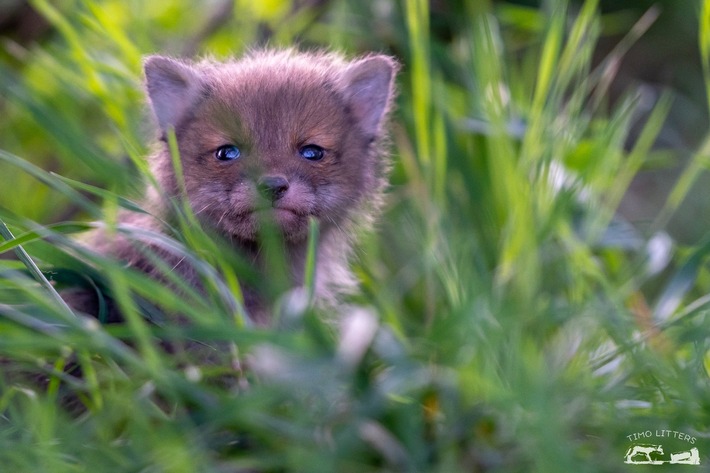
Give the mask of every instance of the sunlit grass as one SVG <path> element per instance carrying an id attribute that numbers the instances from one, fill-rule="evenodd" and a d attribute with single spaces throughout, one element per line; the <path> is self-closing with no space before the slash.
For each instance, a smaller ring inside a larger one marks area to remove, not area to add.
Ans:
<path id="1" fill-rule="evenodd" d="M 653 22 L 656 10 L 641 18 L 606 60 L 591 62 L 603 23 L 595 0 L 574 8 L 562 1 L 548 2 L 543 10 L 469 2 L 448 43 L 432 35 L 430 2 L 415 0 L 398 5 L 336 2 L 323 16 L 309 9 L 292 14 L 289 2 L 268 2 L 240 10 L 213 32 L 199 29 L 210 24 L 209 9 L 195 13 L 184 0 L 166 2 L 165 11 L 144 2 L 69 2 L 58 5 L 41 0 L 32 2 L 55 26 L 58 37 L 23 53 L 21 71 L 0 63 L 12 132 L 0 131 L 7 149 L 0 150 L 0 256 L 0 464 L 9 471 L 339 471 L 531 472 L 620 471 L 631 432 L 666 428 L 693 434 L 705 464 L 710 447 L 703 433 L 710 423 L 708 403 L 708 242 L 685 248 L 666 241 L 665 228 L 707 163 L 709 140 L 696 150 L 655 222 L 642 232 L 615 214 L 633 176 L 648 161 L 671 106 L 672 94 L 662 95 L 638 126 L 640 91 L 633 88 L 613 104 L 606 98 L 615 63 Z M 124 227 L 117 222 L 119 212 L 146 212 L 139 199 L 142 186 L 157 186 L 144 161 L 150 133 L 141 117 L 140 55 L 162 49 L 175 54 L 197 38 L 200 52 L 222 55 L 263 41 L 273 29 L 272 44 L 328 47 L 332 40 L 347 50 L 375 49 L 397 53 L 403 65 L 393 137 L 395 163 L 387 208 L 374 233 L 363 240 L 354 263 L 363 291 L 349 300 L 342 323 L 331 313 L 311 306 L 318 226 L 311 225 L 304 294 L 288 290 L 278 238 L 267 238 L 269 277 L 259 277 L 228 246 L 201 230 L 186 202 L 175 202 L 176 221 L 161 222 L 169 235 Z M 196 292 L 156 257 L 162 283 L 89 251 L 75 237 L 84 230 L 96 229 L 146 242 L 146 257 L 157 247 L 186 259 L 197 269 L 206 293 Z M 57 300 L 57 288 L 81 283 L 113 298 L 126 318 L 125 324 L 103 324 L 73 313 Z M 257 282 L 274 300 L 276 319 L 272 328 L 255 328 L 244 312 L 239 281 Z M 527 47 L 514 50 L 505 24 L 513 18 L 526 26 Z M 700 15 L 700 49 L 708 76 L 708 1 Z"/>

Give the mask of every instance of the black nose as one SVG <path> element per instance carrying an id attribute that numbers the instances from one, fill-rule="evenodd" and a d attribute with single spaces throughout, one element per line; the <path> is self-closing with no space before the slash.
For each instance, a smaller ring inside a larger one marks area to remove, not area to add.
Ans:
<path id="1" fill-rule="evenodd" d="M 264 197 L 273 201 L 280 199 L 286 193 L 289 188 L 289 184 L 287 179 L 281 176 L 265 176 L 260 178 L 257 184 L 260 194 Z"/>

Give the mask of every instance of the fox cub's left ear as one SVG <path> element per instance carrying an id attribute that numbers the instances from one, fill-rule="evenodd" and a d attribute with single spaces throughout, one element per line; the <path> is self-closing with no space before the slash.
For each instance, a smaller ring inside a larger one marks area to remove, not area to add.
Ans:
<path id="1" fill-rule="evenodd" d="M 144 70 L 148 95 L 153 110 L 161 130 L 165 131 L 171 127 L 175 127 L 200 97 L 204 87 L 200 74 L 195 66 L 184 62 L 162 56 L 154 55 L 144 59 Z"/>
<path id="2" fill-rule="evenodd" d="M 356 61 L 350 64 L 343 73 L 342 79 L 346 98 L 363 131 L 372 136 L 378 136 L 382 120 L 389 110 L 394 94 L 394 79 L 399 66 L 393 58 L 383 55 L 372 55 Z"/>

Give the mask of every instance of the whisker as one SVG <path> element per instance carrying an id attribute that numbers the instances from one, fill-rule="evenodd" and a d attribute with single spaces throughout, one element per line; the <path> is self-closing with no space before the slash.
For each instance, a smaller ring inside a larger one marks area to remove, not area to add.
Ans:
<path id="1" fill-rule="evenodd" d="M 217 226 L 219 226 L 224 219 L 228 214 L 229 213 L 229 209 L 227 210 L 224 211 L 224 212 L 217 222 Z"/>
<path id="2" fill-rule="evenodd" d="M 206 210 L 212 205 L 211 203 L 207 203 L 199 210 L 195 212 L 194 211 L 194 215 L 198 215 L 205 211 Z"/>

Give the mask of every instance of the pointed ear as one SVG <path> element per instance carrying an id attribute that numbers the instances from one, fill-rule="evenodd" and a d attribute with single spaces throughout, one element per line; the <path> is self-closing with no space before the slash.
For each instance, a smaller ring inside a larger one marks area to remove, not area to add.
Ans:
<path id="1" fill-rule="evenodd" d="M 392 58 L 382 55 L 377 55 L 362 59 L 351 64 L 344 73 L 343 78 L 346 97 L 354 114 L 359 121 L 364 131 L 373 136 L 378 134 L 381 122 L 388 110 L 394 94 L 394 78 L 397 68 L 397 64 Z"/>
<path id="2" fill-rule="evenodd" d="M 147 57 L 144 61 L 144 69 L 147 90 L 151 105 L 160 127 L 164 132 L 170 127 L 175 127 L 179 121 L 200 96 L 203 86 L 199 73 L 194 67 L 176 60 L 156 55 Z"/>

